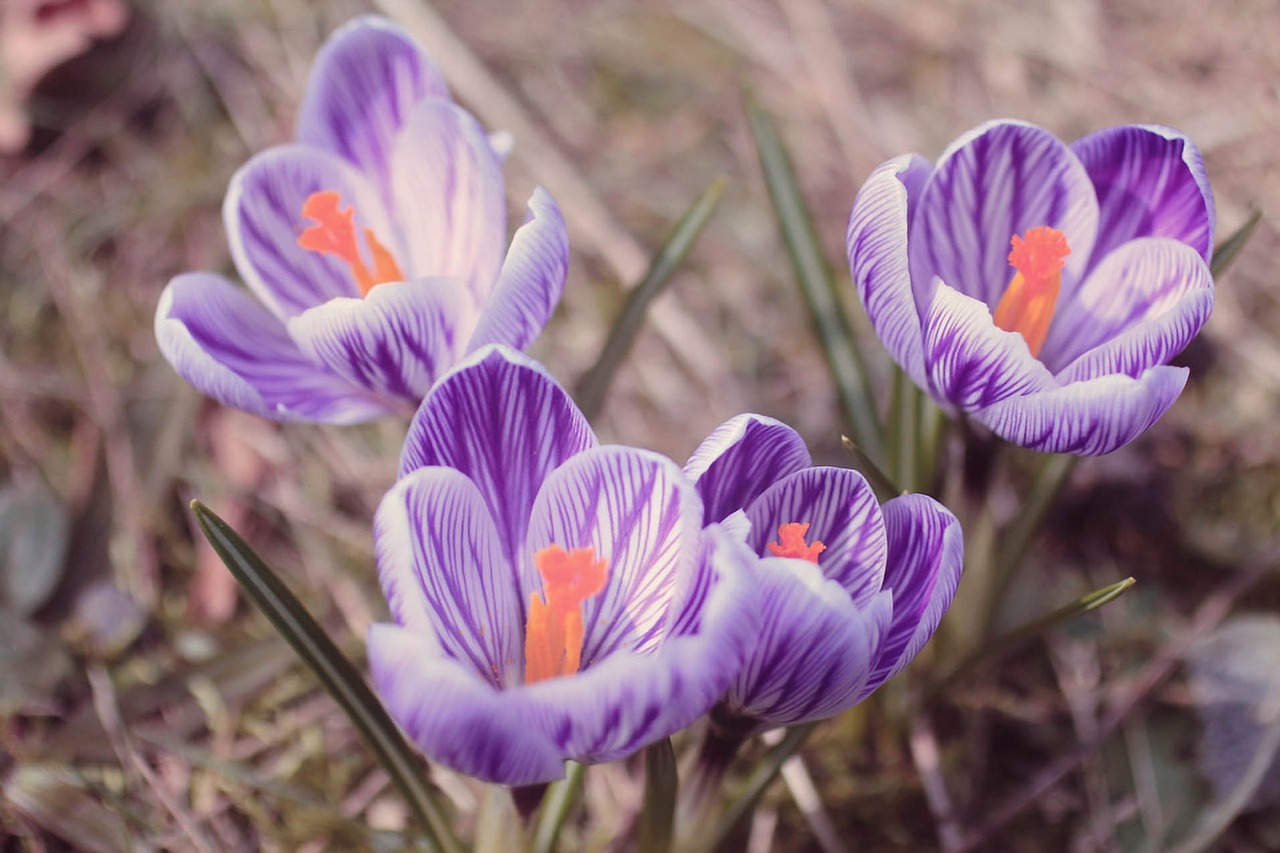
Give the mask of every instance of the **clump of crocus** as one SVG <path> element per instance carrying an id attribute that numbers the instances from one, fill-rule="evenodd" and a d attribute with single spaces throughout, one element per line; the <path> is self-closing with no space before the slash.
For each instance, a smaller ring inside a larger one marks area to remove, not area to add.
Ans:
<path id="1" fill-rule="evenodd" d="M 745 546 L 716 525 L 703 530 L 704 504 L 677 464 L 647 451 L 600 445 L 577 407 L 539 365 L 511 350 L 492 346 L 469 357 L 430 391 L 412 423 L 401 461 L 402 478 L 381 503 L 374 522 L 379 575 L 396 623 L 374 626 L 367 649 L 374 683 L 390 713 L 428 757 L 477 778 L 509 785 L 533 784 L 562 777 L 564 759 L 598 763 L 623 757 L 690 724 L 710 708 L 740 670 L 748 640 L 758 632 L 758 601 Z"/>
<path id="2" fill-rule="evenodd" d="M 848 249 L 853 278 L 876 331 L 900 366 L 948 410 L 965 412 L 1007 441 L 1038 450 L 1093 455 L 1111 452 L 1142 434 L 1173 404 L 1187 380 L 1187 369 L 1167 365 L 1203 326 L 1214 303 L 1208 262 L 1212 250 L 1214 207 L 1201 155 L 1187 137 L 1165 127 L 1118 126 L 1065 145 L 1043 129 L 1013 121 L 983 124 L 953 143 L 935 166 L 917 155 L 899 156 L 876 169 L 858 194 L 849 222 Z"/>
<path id="3" fill-rule="evenodd" d="M 567 268 L 567 239 L 561 214 L 550 195 L 538 188 L 529 202 L 529 216 L 504 256 L 507 234 L 500 147 L 465 110 L 454 104 L 434 63 L 404 32 L 383 19 L 362 17 L 334 33 L 317 58 L 298 120 L 296 141 L 255 155 L 234 177 L 222 208 L 234 262 L 250 293 L 213 273 L 188 273 L 172 279 L 161 298 L 154 323 L 161 351 L 185 379 L 218 401 L 273 419 L 352 423 L 394 412 L 412 413 L 432 383 L 464 355 L 492 342 L 523 348 L 541 331 L 558 301 Z"/>

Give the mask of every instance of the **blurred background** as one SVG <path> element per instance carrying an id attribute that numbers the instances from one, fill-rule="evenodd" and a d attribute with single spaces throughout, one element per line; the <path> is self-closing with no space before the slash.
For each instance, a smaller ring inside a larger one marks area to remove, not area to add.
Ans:
<path id="1" fill-rule="evenodd" d="M 652 312 L 596 423 L 604 439 L 655 448 L 682 461 L 713 427 L 742 410 L 770 414 L 796 426 L 821 462 L 847 465 L 832 384 L 779 238 L 742 106 L 749 91 L 775 116 L 834 271 L 845 282 L 844 226 L 859 183 L 884 158 L 913 150 L 935 159 L 953 138 L 990 117 L 1026 118 L 1069 140 L 1114 123 L 1154 122 L 1182 129 L 1202 147 L 1217 202 L 1219 240 L 1262 210 L 1261 224 L 1220 282 L 1213 319 L 1178 362 L 1192 366 L 1191 384 L 1171 413 L 1133 447 L 1080 465 L 994 619 L 995 635 L 1101 585 L 1133 575 L 1138 586 L 1099 612 L 990 655 L 937 690 L 951 651 L 946 630 L 900 684 L 816 732 L 803 754 L 821 806 L 797 784 L 774 786 L 742 844 L 749 850 L 1280 850 L 1280 729 L 1257 711 L 1280 698 L 1280 581 L 1274 571 L 1280 519 L 1280 303 L 1274 262 L 1280 253 L 1280 7 L 1272 0 L 1055 0 L 803 0 L 330 2 L 212 0 L 202 4 L 0 0 L 0 627 L 0 850 L 249 850 L 400 849 L 405 812 L 348 722 L 256 612 L 195 532 L 185 504 L 197 496 L 241 531 L 357 661 L 368 624 L 386 617 L 374 577 L 369 518 L 394 475 L 403 421 L 348 429 L 270 424 L 201 399 L 159 357 L 151 330 L 156 300 L 171 275 L 198 268 L 232 273 L 219 208 L 229 177 L 254 151 L 288 140 L 312 58 L 329 31 L 356 14 L 379 11 L 400 21 L 435 55 L 460 102 L 516 142 L 506 171 L 513 223 L 535 183 L 547 185 L 565 210 L 575 252 L 562 306 L 533 351 L 566 384 L 592 365 L 624 298 L 677 218 L 718 175 L 729 185 L 712 222 Z M 635 776 L 622 764 L 588 773 L 587 810 L 566 832 L 571 845 L 601 851 L 636 805 Z M 480 798 L 474 784 L 433 769 L 465 828 Z M 1015 453 L 993 504 L 1011 514 L 1034 458 Z M 879 382 L 890 368 L 848 286 L 848 308 Z"/>

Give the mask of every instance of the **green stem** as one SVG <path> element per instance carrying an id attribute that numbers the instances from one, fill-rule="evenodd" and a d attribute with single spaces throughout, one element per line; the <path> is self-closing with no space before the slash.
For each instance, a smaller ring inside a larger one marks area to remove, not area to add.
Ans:
<path id="1" fill-rule="evenodd" d="M 1052 454 L 1044 458 L 1018 513 L 1002 534 L 1000 547 L 996 553 L 996 564 L 990 611 L 993 616 L 997 604 L 1024 558 L 1046 514 L 1067 484 L 1079 458 L 1069 454 Z"/>
<path id="2" fill-rule="evenodd" d="M 893 399 L 889 435 L 893 452 L 892 457 L 893 475 L 897 483 L 907 490 L 915 490 L 918 476 L 920 423 L 919 392 L 913 381 L 906 372 L 900 369 L 894 369 Z"/>
<path id="3" fill-rule="evenodd" d="M 676 760 L 670 738 L 664 738 L 645 749 L 645 778 L 643 806 L 639 821 L 638 844 L 640 853 L 668 853 L 672 842 L 678 787 Z"/>
<path id="4" fill-rule="evenodd" d="M 551 785 L 545 797 L 535 826 L 531 848 L 531 853 L 550 853 L 554 850 L 562 827 L 570 810 L 577 801 L 582 789 L 586 766 L 577 762 L 569 762 L 566 772 L 566 778 Z"/>

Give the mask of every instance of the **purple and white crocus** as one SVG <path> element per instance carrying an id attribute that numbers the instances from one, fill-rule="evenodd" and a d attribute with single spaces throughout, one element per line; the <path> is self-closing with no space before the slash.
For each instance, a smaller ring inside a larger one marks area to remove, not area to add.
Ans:
<path id="1" fill-rule="evenodd" d="M 912 494 L 893 498 L 881 506 L 861 474 L 844 468 L 814 467 L 802 439 L 789 426 L 764 416 L 744 414 L 727 421 L 706 439 L 685 466 L 704 502 L 704 523 L 742 531 L 756 558 L 755 574 L 761 597 L 761 629 L 748 651 L 747 662 L 711 716 L 718 726 L 737 737 L 780 726 L 827 718 L 859 703 L 913 660 L 937 628 L 956 591 L 963 564 L 962 533 L 955 516 L 930 497 Z"/>
<path id="2" fill-rule="evenodd" d="M 697 491 L 674 462 L 647 451 L 599 444 L 580 411 L 537 363 L 505 347 L 488 347 L 472 355 L 431 389 L 412 423 L 401 461 L 402 477 L 381 503 L 374 522 L 379 575 L 396 624 L 374 625 L 367 646 L 373 681 L 389 712 L 427 756 L 458 771 L 492 782 L 521 786 L 562 777 L 564 759 L 601 763 L 623 757 L 690 724 L 717 702 L 741 667 L 748 640 L 759 631 L 758 600 L 747 548 L 719 526 L 703 527 L 704 508 Z"/>
<path id="3" fill-rule="evenodd" d="M 1066 145 L 1041 128 L 1015 121 L 982 124 L 953 143 L 935 166 L 916 154 L 894 158 L 875 170 L 857 196 L 850 219 L 847 245 L 853 278 L 876 331 L 898 364 L 948 411 L 964 411 L 1007 441 L 1037 450 L 1092 455 L 1108 453 L 1140 436 L 1173 404 L 1187 380 L 1187 369 L 1166 365 L 1197 333 L 1213 309 L 1213 284 L 1209 269 L 1215 220 L 1214 204 L 1200 153 L 1187 137 L 1165 127 L 1119 125 Z"/>
<path id="4" fill-rule="evenodd" d="M 319 53 L 299 115 L 295 142 L 259 153 L 234 175 L 222 209 L 234 261 L 249 293 L 213 272 L 179 274 L 165 289 L 156 312 L 155 332 L 162 353 L 187 381 L 218 401 L 271 419 L 353 423 L 395 412 L 412 413 L 433 382 L 466 354 L 492 342 L 523 348 L 541 331 L 558 302 L 567 269 L 567 239 L 561 214 L 548 192 L 536 189 L 529 203 L 529 215 L 504 255 L 507 230 L 500 148 L 469 113 L 454 104 L 435 64 L 403 31 L 381 18 L 360 18 L 337 30 Z"/>

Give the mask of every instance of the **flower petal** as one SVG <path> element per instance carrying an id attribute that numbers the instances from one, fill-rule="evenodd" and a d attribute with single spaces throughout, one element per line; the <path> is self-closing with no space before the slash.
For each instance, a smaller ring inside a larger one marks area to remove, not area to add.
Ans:
<path id="1" fill-rule="evenodd" d="M 856 606 L 839 584 L 825 578 L 819 568 L 803 561 L 771 558 L 760 561 L 756 568 L 762 601 L 761 630 L 755 639 L 742 672 L 729 689 L 725 699 L 726 709 L 735 715 L 758 720 L 762 729 L 828 718 L 857 702 L 890 623 L 894 598 L 886 593 L 873 595 L 864 607 Z"/>
<path id="2" fill-rule="evenodd" d="M 786 476 L 812 466 L 811 458 L 802 438 L 790 427 L 780 421 L 760 415 L 740 414 L 720 425 L 703 441 L 685 465 L 685 473 L 695 482 L 704 503 L 704 525 L 722 521 L 734 512 L 744 508 L 769 486 Z"/>
<path id="3" fill-rule="evenodd" d="M 389 413 L 386 405 L 332 373 L 303 354 L 281 323 L 247 293 L 221 277 L 210 273 L 188 273 L 174 278 L 164 290 L 156 310 L 155 333 L 160 350 L 177 372 L 197 389 L 224 404 L 279 421 L 307 420 L 346 424 L 369 420 Z"/>
<path id="4" fill-rule="evenodd" d="M 908 234 L 912 215 L 917 209 L 922 190 L 933 169 L 932 164 L 917 155 L 905 155 L 889 161 L 877 168 L 859 190 L 850 215 L 846 245 L 853 280 L 877 335 L 898 364 L 921 386 L 925 386 L 921 347 L 921 317 L 913 294 L 908 261 Z"/>
<path id="5" fill-rule="evenodd" d="M 863 608 L 880 591 L 885 569 L 886 545 L 884 524 L 876 496 L 861 474 L 850 469 L 815 467 L 794 473 L 774 484 L 746 508 L 752 526 L 747 542 L 760 557 L 770 557 L 768 544 L 778 538 L 780 525 L 796 522 L 810 524 L 805 539 L 810 544 L 818 540 L 826 546 L 817 563 L 825 577 L 841 585 L 856 607 Z"/>
<path id="6" fill-rule="evenodd" d="M 1130 240 L 1142 237 L 1166 237 L 1181 241 L 1197 251 L 1206 263 L 1211 259 L 1215 214 L 1213 199 L 1202 157 L 1194 144 L 1180 132 L 1161 126 L 1124 125 L 1103 130 L 1076 141 L 1071 147 L 1084 166 L 1094 185 L 1100 206 L 1099 235 L 1090 266 L 1095 266 L 1117 247 Z"/>
<path id="7" fill-rule="evenodd" d="M 418 276 L 450 276 L 465 282 L 479 305 L 484 303 L 497 278 L 506 242 L 506 218 L 504 188 L 501 164 L 480 124 L 469 113 L 449 101 L 434 100 L 421 103 L 410 115 L 392 150 L 392 176 L 396 199 L 394 210 L 409 257 L 409 268 Z"/>
<path id="8" fill-rule="evenodd" d="M 537 337 L 551 317 L 561 297 L 569 261 L 569 245 L 564 220 L 554 198 L 539 186 L 529 201 L 529 213 L 523 225 L 516 231 L 497 282 L 467 348 L 472 351 L 490 343 L 501 343 L 522 350 Z"/>
<path id="9" fill-rule="evenodd" d="M 1208 319 L 1214 300 L 1214 284 L 1208 267 L 1198 253 L 1186 244 L 1165 238 L 1144 238 L 1130 241 L 1108 255 L 1055 317 L 1042 355 L 1051 367 L 1065 365 L 1057 379 L 1062 384 L 1109 373 L 1123 373 L 1136 377 L 1149 368 L 1163 364 L 1182 350 Z"/>
<path id="10" fill-rule="evenodd" d="M 1007 260 L 1011 237 L 1035 226 L 1048 226 L 1063 231 L 1071 250 L 1063 274 L 1064 282 L 1083 277 L 1097 232 L 1098 206 L 1089 176 L 1071 150 L 1046 130 L 1021 122 L 999 121 L 984 124 L 961 137 L 947 149 L 924 189 L 910 230 L 911 276 L 922 316 L 932 291 L 934 275 L 952 287 L 994 309 L 1014 276 Z"/>
<path id="11" fill-rule="evenodd" d="M 646 652 L 662 639 L 668 611 L 681 574 L 693 570 L 700 540 L 702 505 L 693 486 L 673 462 L 657 454 L 620 446 L 605 446 L 582 452 L 549 475 L 534 504 L 529 523 L 528 551 L 532 553 L 554 544 L 566 549 L 593 547 L 598 558 L 607 560 L 608 581 L 602 593 L 584 603 L 583 620 L 586 627 L 582 648 L 584 667 L 619 650 Z M 542 581 L 527 561 L 522 582 L 522 598 L 541 590 Z"/>
<path id="12" fill-rule="evenodd" d="M 1053 377 L 1042 363 L 1031 355 L 1024 337 L 1019 333 L 1002 330 L 995 325 L 989 310 L 983 303 L 939 282 L 924 328 L 924 352 L 932 394 L 962 410 L 981 408 L 1011 397 L 1030 393 L 1054 386 Z"/>
<path id="13" fill-rule="evenodd" d="M 385 398 L 403 401 L 412 412 L 437 378 L 453 366 L 461 347 L 458 325 L 468 319 L 470 298 L 458 281 L 450 279 L 421 279 L 413 281 L 384 283 L 373 288 L 366 298 L 336 298 L 290 319 L 286 327 L 305 354 L 351 382 Z"/>
<path id="14" fill-rule="evenodd" d="M 400 461 L 401 476 L 421 466 L 443 466 L 457 469 L 475 482 L 486 501 L 504 544 L 504 554 L 513 567 L 526 558 L 523 548 L 533 502 L 549 473 L 573 456 L 597 444 L 588 423 L 564 391 L 536 361 L 504 347 L 495 346 L 480 350 L 465 359 L 430 391 L 411 424 Z"/>
<path id="15" fill-rule="evenodd" d="M 465 664 L 477 676 L 497 688 L 518 684 L 523 653 L 523 613 L 510 567 L 503 556 L 493 521 L 477 487 L 461 473 L 450 468 L 421 468 L 400 480 L 385 496 L 376 513 L 374 528 L 379 577 L 396 622 L 418 634 L 434 633 L 444 654 Z"/>
<path id="16" fill-rule="evenodd" d="M 451 658 L 431 654 L 431 639 L 394 625 L 382 624 L 372 626 L 368 640 L 368 658 L 373 683 L 390 715 L 429 758 L 458 771 L 486 781 L 508 785 L 528 785 L 564 778 L 563 755 L 545 735 L 529 725 L 530 709 L 522 690 L 497 691 L 463 664 Z"/>
<path id="17" fill-rule="evenodd" d="M 404 258 L 397 246 L 387 241 L 394 235 L 375 189 L 346 162 L 324 150 L 297 145 L 276 146 L 256 155 L 233 176 L 222 209 L 233 259 L 247 286 L 282 320 L 335 297 L 360 295 L 348 265 L 336 258 L 299 247 L 297 240 L 309 223 L 301 214 L 304 203 L 312 193 L 337 190 L 341 208 L 354 207 L 357 234 L 371 229 L 396 257 Z"/>
<path id="18" fill-rule="evenodd" d="M 910 663 L 933 634 L 955 595 L 963 567 L 963 538 L 960 524 L 952 513 L 936 501 L 924 495 L 912 494 L 892 499 L 883 505 L 889 552 L 884 587 L 892 593 L 893 612 L 891 625 L 878 654 L 873 671 L 858 700 L 864 698 Z"/>
<path id="19" fill-rule="evenodd" d="M 1116 374 L 1104 376 L 1025 396 L 1013 397 L 975 413 L 974 417 L 998 435 L 1015 444 L 1035 450 L 1086 455 L 1102 455 L 1122 447 L 1146 431 L 1176 400 L 1185 384 L 1188 373 L 1186 368 L 1159 366 L 1135 378 Z"/>
<path id="20" fill-rule="evenodd" d="M 367 16 L 355 19 L 334 32 L 319 53 L 312 69 L 297 123 L 297 140 L 303 144 L 318 146 L 345 159 L 368 176 L 388 204 L 393 197 L 390 175 L 390 150 L 415 105 L 429 98 L 449 100 L 448 88 L 433 62 L 402 29 L 384 18 Z"/>

